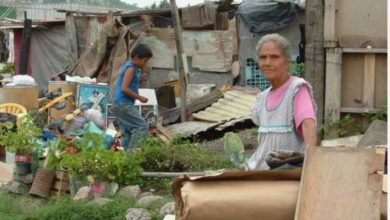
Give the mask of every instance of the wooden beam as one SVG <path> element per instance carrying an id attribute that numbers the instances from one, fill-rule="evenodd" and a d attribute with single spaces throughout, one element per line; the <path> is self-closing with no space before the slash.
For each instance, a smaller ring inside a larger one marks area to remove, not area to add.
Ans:
<path id="1" fill-rule="evenodd" d="M 143 172 L 141 175 L 144 177 L 162 178 L 175 178 L 183 175 L 192 176 L 204 176 L 208 173 L 206 172 Z"/>
<path id="2" fill-rule="evenodd" d="M 387 53 L 387 48 L 342 48 L 342 52 L 345 53 Z"/>
<path id="3" fill-rule="evenodd" d="M 317 117 L 318 127 L 323 123 L 324 113 L 325 79 L 324 46 L 323 42 L 324 40 L 324 7 L 323 0 L 311 0 L 306 2 L 306 10 L 305 33 L 306 37 L 305 60 L 305 79 L 310 82 L 313 87 L 314 93 L 314 98 L 318 106 Z"/>
<path id="4" fill-rule="evenodd" d="M 19 67 L 19 74 L 28 74 L 29 59 L 30 47 L 31 38 L 32 30 L 32 20 L 27 18 L 27 14 L 25 10 L 24 15 L 25 19 L 24 20 L 24 26 L 22 34 L 22 40 L 20 52 Z"/>
<path id="5" fill-rule="evenodd" d="M 342 108 L 341 107 L 340 112 L 345 113 L 370 113 L 374 114 L 380 112 L 381 110 L 382 109 L 374 108 Z"/>
<path id="6" fill-rule="evenodd" d="M 76 28 L 75 19 L 72 13 L 68 13 L 66 14 L 65 25 L 67 42 L 68 64 L 70 70 L 73 70 L 76 66 L 78 62 L 79 55 L 78 46 L 77 33 Z"/>
<path id="7" fill-rule="evenodd" d="M 336 0 L 325 0 L 325 4 L 324 9 L 325 7 L 324 20 L 324 47 L 336 47 L 337 45 L 336 32 L 336 28 L 335 24 L 336 20 Z"/>
<path id="8" fill-rule="evenodd" d="M 186 102 L 187 82 L 185 74 L 184 66 L 183 53 L 183 46 L 180 21 L 178 10 L 176 4 L 176 0 L 170 0 L 171 9 L 175 34 L 176 45 L 178 62 L 179 72 L 180 94 L 181 103 L 180 110 L 180 117 L 182 122 L 186 121 Z"/>
<path id="9" fill-rule="evenodd" d="M 341 49 L 337 48 L 327 48 L 326 51 L 326 80 L 325 85 L 326 83 L 325 96 L 325 118 L 333 120 L 340 120 L 341 95 L 341 91 L 342 69 L 342 54 Z"/>
<path id="10" fill-rule="evenodd" d="M 364 57 L 364 71 L 363 92 L 363 103 L 365 107 L 370 108 L 374 108 L 375 90 L 375 54 L 365 54 Z"/>

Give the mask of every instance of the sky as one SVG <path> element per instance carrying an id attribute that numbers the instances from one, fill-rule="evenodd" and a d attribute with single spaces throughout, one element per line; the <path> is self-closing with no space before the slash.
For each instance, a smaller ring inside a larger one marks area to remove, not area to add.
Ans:
<path id="1" fill-rule="evenodd" d="M 135 4 L 135 3 L 140 7 L 151 6 L 155 1 L 157 5 L 159 4 L 160 0 L 122 0 L 120 1 L 125 2 L 131 4 Z M 189 5 L 187 4 L 194 5 L 205 2 L 203 1 L 205 0 L 176 0 L 176 3 L 178 7 L 184 7 Z"/>

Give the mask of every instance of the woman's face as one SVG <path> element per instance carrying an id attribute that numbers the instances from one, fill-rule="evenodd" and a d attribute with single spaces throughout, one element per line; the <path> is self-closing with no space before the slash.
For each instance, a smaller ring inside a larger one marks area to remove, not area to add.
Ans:
<path id="1" fill-rule="evenodd" d="M 281 50 L 278 45 L 274 42 L 273 41 L 269 41 L 265 43 L 264 43 L 262 47 L 259 52 L 258 64 L 261 71 L 263 73 L 267 80 L 271 81 L 274 80 L 283 79 L 284 75 L 288 75 L 289 64 L 289 60 L 282 54 Z"/>

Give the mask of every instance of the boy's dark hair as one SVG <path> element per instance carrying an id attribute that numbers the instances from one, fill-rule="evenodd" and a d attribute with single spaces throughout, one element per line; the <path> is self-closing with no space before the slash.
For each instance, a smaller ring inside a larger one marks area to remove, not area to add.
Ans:
<path id="1" fill-rule="evenodd" d="M 150 48 L 144 44 L 138 44 L 131 52 L 131 58 L 134 58 L 136 56 L 141 59 L 147 58 L 151 58 L 153 56 L 152 52 Z"/>

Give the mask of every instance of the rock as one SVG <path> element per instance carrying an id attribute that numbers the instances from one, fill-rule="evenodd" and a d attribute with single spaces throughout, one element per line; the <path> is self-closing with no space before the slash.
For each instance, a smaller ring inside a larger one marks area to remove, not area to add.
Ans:
<path id="1" fill-rule="evenodd" d="M 119 196 L 129 197 L 138 198 L 136 199 L 140 198 L 141 192 L 140 187 L 137 185 L 133 186 L 128 186 L 120 190 L 118 193 Z"/>
<path id="2" fill-rule="evenodd" d="M 93 195 L 91 191 L 91 187 L 87 186 L 83 187 L 81 187 L 76 194 L 73 199 L 75 201 L 87 201 L 92 199 L 93 197 Z"/>
<path id="3" fill-rule="evenodd" d="M 150 214 L 149 214 L 147 210 L 139 208 L 130 208 L 125 212 L 127 212 L 126 216 L 126 220 L 150 220 L 152 219 Z"/>
<path id="4" fill-rule="evenodd" d="M 10 185 L 7 187 L 8 191 L 18 194 L 27 194 L 29 190 L 28 186 L 25 184 L 18 182 L 12 181 Z"/>
<path id="5" fill-rule="evenodd" d="M 89 202 L 89 204 L 95 204 L 101 206 L 102 206 L 108 203 L 113 201 L 112 199 L 104 198 L 97 198 Z"/>
<path id="6" fill-rule="evenodd" d="M 167 215 L 162 219 L 165 220 L 175 220 L 175 215 Z"/>
<path id="7" fill-rule="evenodd" d="M 140 194 L 140 198 L 142 198 L 147 196 L 151 196 L 154 194 L 151 192 L 144 192 Z"/>
<path id="8" fill-rule="evenodd" d="M 175 202 L 168 202 L 170 203 L 166 203 L 163 207 L 160 208 L 160 216 L 171 215 L 169 214 L 174 215 L 175 215 Z"/>
<path id="9" fill-rule="evenodd" d="M 14 181 L 20 182 L 26 184 L 31 184 L 33 181 L 33 175 L 31 172 L 30 174 L 24 175 L 22 175 L 14 174 Z"/>
<path id="10" fill-rule="evenodd" d="M 146 197 L 142 197 L 137 203 L 137 204 L 142 206 L 145 207 L 150 207 L 151 205 L 160 201 L 164 198 L 160 196 L 144 196 Z"/>

